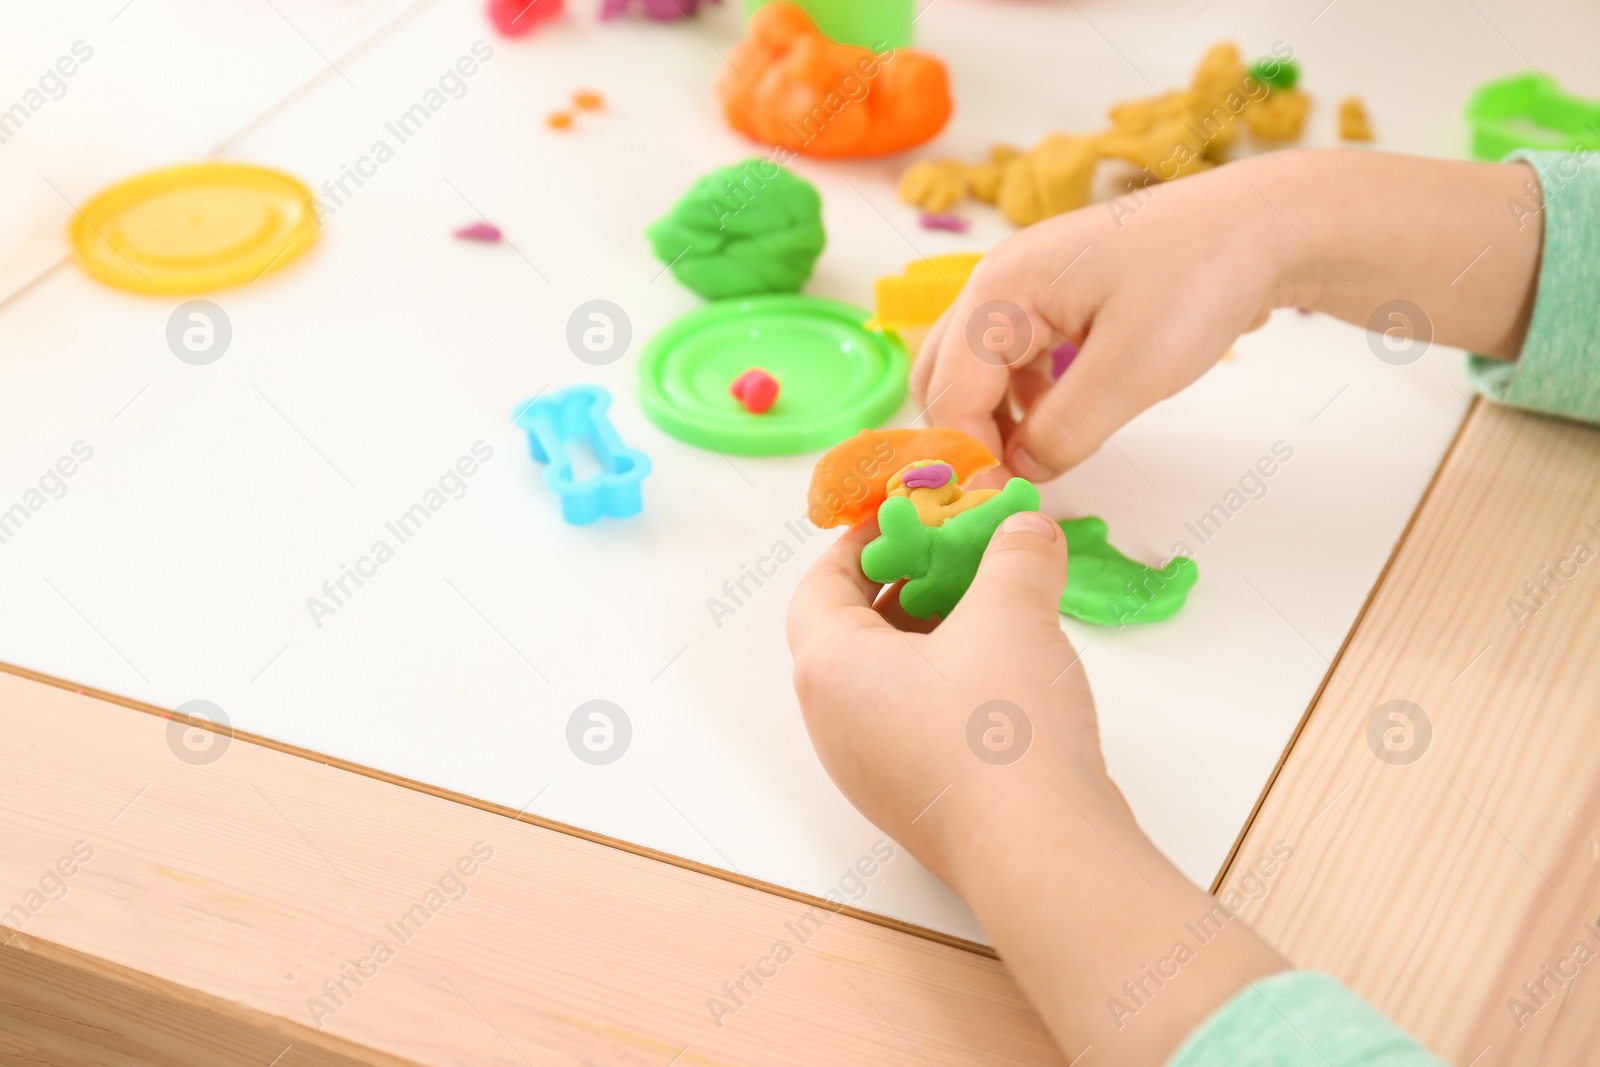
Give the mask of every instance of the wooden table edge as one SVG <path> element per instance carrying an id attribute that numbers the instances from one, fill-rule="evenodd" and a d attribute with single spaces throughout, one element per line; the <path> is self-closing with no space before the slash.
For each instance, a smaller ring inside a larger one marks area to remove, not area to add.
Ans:
<path id="1" fill-rule="evenodd" d="M 1482 399 L 1475 395 L 1377 577 L 1370 588 L 1359 611 L 1349 627 L 1290 736 L 1208 890 L 1213 896 L 1219 892 L 1234 868 L 1240 851 L 1256 822 L 1268 798 L 1311 720 L 1348 650 L 1352 640 L 1361 628 L 1392 571 L 1451 460 L 1457 450 Z"/>

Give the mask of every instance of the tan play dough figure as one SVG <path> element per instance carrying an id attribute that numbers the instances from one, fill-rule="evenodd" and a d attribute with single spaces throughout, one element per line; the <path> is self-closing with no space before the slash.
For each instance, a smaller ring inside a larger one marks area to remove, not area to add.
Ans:
<path id="1" fill-rule="evenodd" d="M 1148 171 L 1164 181 L 1203 170 L 1221 160 L 1223 151 L 1237 139 L 1239 118 L 1257 105 L 1266 88 L 1248 77 L 1248 71 L 1235 44 L 1221 43 L 1211 47 L 1198 66 L 1189 89 L 1120 104 L 1110 110 L 1112 128 L 1097 139 L 1101 155 L 1123 159 Z"/>
<path id="2" fill-rule="evenodd" d="M 1352 96 L 1341 102 L 1339 110 L 1339 134 L 1342 140 L 1368 142 L 1375 138 L 1365 106 L 1360 97 Z"/>
<path id="3" fill-rule="evenodd" d="M 937 527 L 949 519 L 997 496 L 1000 491 L 995 489 L 963 491 L 955 479 L 953 468 L 941 459 L 915 461 L 894 474 L 886 484 L 886 497 L 908 497 L 915 508 L 920 522 L 926 527 Z M 913 483 L 909 489 L 905 483 L 908 477 Z M 911 472 L 922 470 L 921 476 Z"/>
<path id="4" fill-rule="evenodd" d="M 998 202 L 1006 165 L 1022 154 L 1019 150 L 1007 144 L 996 144 L 990 148 L 990 156 L 987 161 L 969 167 L 967 173 L 969 190 L 974 198 L 989 204 L 994 204 Z"/>
<path id="5" fill-rule="evenodd" d="M 1194 122 L 1189 92 L 1179 91 L 1159 97 L 1127 102 L 1113 107 L 1109 113 L 1113 127 L 1096 138 L 1100 155 L 1126 161 L 1166 181 L 1209 168 L 1213 164 L 1206 158 L 1207 146 L 1205 131 Z"/>
<path id="6" fill-rule="evenodd" d="M 1016 225 L 1023 226 L 1082 207 L 1088 202 L 1091 184 L 1099 156 L 1093 138 L 1051 134 L 1044 138 L 1036 147 L 1005 163 L 998 195 L 998 205 L 1007 219 Z"/>
<path id="7" fill-rule="evenodd" d="M 902 173 L 896 192 L 900 199 L 933 214 L 944 213 L 968 194 L 968 167 L 958 160 L 924 160 L 914 164 Z"/>
<path id="8" fill-rule="evenodd" d="M 1236 45 L 1224 41 L 1209 48 L 1186 88 L 1119 104 L 1109 110 L 1110 128 L 1092 137 L 1053 133 L 1025 152 L 1003 143 L 991 147 L 988 160 L 967 166 L 952 159 L 916 162 L 903 173 L 898 188 L 899 198 L 932 214 L 944 214 L 967 196 L 998 206 L 1007 219 L 1020 227 L 1087 205 L 1098 159 L 1116 158 L 1140 168 L 1146 182 L 1170 180 L 1203 171 L 1225 161 L 1227 149 L 1239 139 L 1241 126 L 1247 127 L 1255 141 L 1272 144 L 1295 140 L 1302 134 L 1312 100 L 1293 88 L 1273 89 L 1246 65 Z M 1340 107 L 1340 135 L 1349 140 L 1372 139 L 1360 101 L 1353 97 Z"/>
<path id="9" fill-rule="evenodd" d="M 1245 111 L 1244 118 L 1253 137 L 1259 141 L 1273 143 L 1295 140 L 1301 136 L 1311 103 L 1310 97 L 1298 90 L 1275 91 Z"/>

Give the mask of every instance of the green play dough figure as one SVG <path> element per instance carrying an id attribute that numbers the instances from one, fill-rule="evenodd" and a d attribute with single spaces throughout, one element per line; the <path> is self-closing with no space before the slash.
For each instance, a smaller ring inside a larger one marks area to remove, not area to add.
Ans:
<path id="1" fill-rule="evenodd" d="M 1095 625 L 1118 626 L 1126 623 L 1163 621 L 1175 615 L 1184 605 L 1187 594 L 1198 578 L 1198 566 L 1188 557 L 1175 557 L 1162 572 L 1131 560 L 1108 543 L 1106 522 L 1092 516 L 1079 519 L 1059 521 L 1068 543 L 1068 581 L 1059 603 L 1061 612 Z"/>
<path id="2" fill-rule="evenodd" d="M 862 572 L 873 581 L 888 584 L 903 578 L 908 579 L 900 592 L 900 604 L 913 618 L 946 617 L 971 584 L 987 544 L 1000 523 L 1013 513 L 1038 510 L 1040 499 L 1036 487 L 1024 479 L 1013 477 L 996 497 L 952 517 L 936 528 L 922 525 L 915 507 L 907 497 L 889 497 L 878 509 L 881 536 L 864 547 L 861 557 Z"/>
<path id="3" fill-rule="evenodd" d="M 900 593 L 900 605 L 913 618 L 947 617 L 970 586 L 990 538 L 1006 516 L 1039 509 L 1039 491 L 1024 479 L 1012 478 L 997 496 L 934 527 L 923 526 L 910 499 L 890 496 L 878 509 L 880 536 L 862 549 L 861 568 L 868 579 L 885 584 L 907 579 Z M 1107 542 L 1105 521 L 1093 516 L 1059 523 L 1068 542 L 1068 581 L 1058 604 L 1061 612 L 1092 624 L 1110 626 L 1166 620 L 1180 611 L 1199 574 L 1193 560 L 1177 556 L 1161 572 L 1129 559 Z"/>
<path id="4" fill-rule="evenodd" d="M 648 226 L 645 232 L 654 252 L 680 282 L 703 297 L 713 300 L 762 293 L 796 292 L 808 278 L 825 244 L 820 197 L 813 186 L 772 161 L 753 157 L 701 176 L 667 213 Z"/>

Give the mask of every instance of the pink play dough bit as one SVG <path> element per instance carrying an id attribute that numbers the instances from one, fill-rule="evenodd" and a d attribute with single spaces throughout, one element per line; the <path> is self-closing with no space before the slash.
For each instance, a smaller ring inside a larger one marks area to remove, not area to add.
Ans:
<path id="1" fill-rule="evenodd" d="M 931 213 L 924 213 L 920 218 L 920 224 L 924 229 L 963 233 L 967 231 L 969 224 L 967 220 L 953 214 Z"/>
<path id="2" fill-rule="evenodd" d="M 951 465 L 943 463 L 933 463 L 908 469 L 901 476 L 901 481 L 906 489 L 939 488 L 949 483 L 954 478 L 954 471 Z"/>
<path id="3" fill-rule="evenodd" d="M 454 231 L 453 236 L 459 239 L 487 242 L 499 242 L 502 238 L 501 230 L 486 222 L 476 222 Z"/>
<path id="4" fill-rule="evenodd" d="M 701 0 L 638 0 L 637 6 L 641 7 L 645 16 L 658 21 L 668 21 L 695 15 Z M 600 14 L 601 19 L 608 21 L 620 15 L 626 14 L 635 0 L 604 0 Z"/>
<path id="5" fill-rule="evenodd" d="M 765 371 L 758 368 L 752 368 L 742 373 L 730 384 L 729 392 L 750 414 L 762 414 L 769 410 L 776 401 L 779 390 L 779 382 Z"/>
<path id="6" fill-rule="evenodd" d="M 1051 379 L 1055 380 L 1061 377 L 1076 358 L 1079 352 L 1078 348 L 1070 341 L 1065 341 L 1051 352 L 1052 365 L 1051 370 Z"/>

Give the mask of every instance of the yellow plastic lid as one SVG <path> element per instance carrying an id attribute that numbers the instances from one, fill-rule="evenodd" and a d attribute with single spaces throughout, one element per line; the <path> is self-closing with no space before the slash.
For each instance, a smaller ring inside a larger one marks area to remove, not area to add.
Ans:
<path id="1" fill-rule="evenodd" d="M 899 329 L 931 325 L 954 302 L 980 258 L 982 253 L 954 253 L 931 257 L 908 264 L 902 275 L 880 278 L 875 283 L 875 326 L 886 329 Z"/>
<path id="2" fill-rule="evenodd" d="M 249 283 L 293 260 L 313 242 L 318 230 L 309 189 L 290 175 L 258 166 L 226 162 L 210 162 L 169 167 L 136 175 L 104 190 L 87 202 L 68 226 L 68 238 L 78 262 L 91 277 L 117 288 L 141 294 L 184 294 L 208 292 Z"/>

